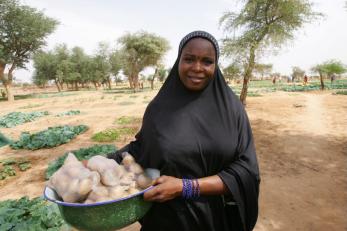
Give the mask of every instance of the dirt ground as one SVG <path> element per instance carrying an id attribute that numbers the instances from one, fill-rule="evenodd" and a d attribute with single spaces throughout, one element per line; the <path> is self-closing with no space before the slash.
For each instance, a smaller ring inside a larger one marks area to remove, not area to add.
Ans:
<path id="1" fill-rule="evenodd" d="M 256 231 L 277 230 L 299 230 L 306 231 L 347 230 L 347 111 L 347 96 L 333 94 L 327 90 L 326 92 L 293 93 L 278 92 L 269 93 L 260 97 L 249 97 L 246 108 L 252 125 L 261 172 L 260 209 Z M 21 150 L 13 150 L 7 146 L 0 149 L 0 160 L 12 157 L 28 157 L 33 167 L 25 172 L 20 172 L 16 176 L 0 181 L 0 200 L 20 197 L 26 195 L 30 197 L 41 196 L 44 185 L 44 173 L 48 163 L 69 150 L 73 150 L 95 144 L 90 137 L 96 132 L 115 126 L 115 120 L 122 116 L 132 116 L 141 117 L 150 99 L 155 95 L 157 91 L 147 91 L 134 94 L 119 93 L 115 92 L 108 94 L 102 92 L 84 91 L 61 97 L 55 97 L 19 100 L 11 104 L 4 102 L 0 102 L 0 116 L 15 111 L 29 112 L 47 110 L 52 114 L 30 123 L 23 124 L 13 128 L 1 128 L 0 132 L 16 140 L 22 131 L 36 132 L 45 129 L 49 126 L 87 124 L 90 129 L 69 143 L 52 149 L 43 149 L 35 151 Z M 65 117 L 55 117 L 54 114 L 77 109 L 81 111 L 80 115 Z M 139 230 L 140 225 L 136 223 L 122 230 L 131 231 Z M 114 144 L 119 147 L 128 142 L 131 138 L 126 138 Z"/>

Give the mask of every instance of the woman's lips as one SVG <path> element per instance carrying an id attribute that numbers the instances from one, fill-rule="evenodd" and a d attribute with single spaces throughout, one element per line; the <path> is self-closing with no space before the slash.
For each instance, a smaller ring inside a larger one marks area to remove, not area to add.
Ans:
<path id="1" fill-rule="evenodd" d="M 188 77 L 190 81 L 196 84 L 197 84 L 201 83 L 204 79 L 205 78 L 196 77 L 192 77 L 190 76 Z"/>

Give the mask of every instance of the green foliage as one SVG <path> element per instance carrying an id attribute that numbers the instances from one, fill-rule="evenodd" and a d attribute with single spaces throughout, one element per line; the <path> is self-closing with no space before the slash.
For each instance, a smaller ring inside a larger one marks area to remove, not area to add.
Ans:
<path id="1" fill-rule="evenodd" d="M 28 62 L 34 52 L 38 50 L 45 45 L 45 38 L 53 32 L 58 23 L 57 21 L 44 15 L 43 12 L 37 10 L 29 6 L 21 5 L 19 1 L 15 0 L 0 0 L 0 61 L 1 69 L 5 70 L 7 64 L 10 64 L 8 75 L 6 78 L 3 71 L 0 72 L 0 80 L 5 85 L 12 86 L 13 77 L 12 73 L 15 68 L 24 68 L 26 63 Z M 8 87 L 7 92 L 8 100 L 14 100 L 14 97 Z"/>
<path id="2" fill-rule="evenodd" d="M 92 138 L 94 141 L 101 142 L 108 142 L 117 141 L 120 139 L 122 135 L 133 135 L 135 134 L 137 130 L 136 128 L 128 127 L 121 127 L 123 128 L 118 128 L 108 129 L 104 131 L 99 132 L 93 135 Z"/>
<path id="3" fill-rule="evenodd" d="M 5 179 L 9 176 L 15 176 L 16 174 L 16 172 L 12 165 L 15 163 L 10 162 L 13 160 L 9 160 L 8 162 L 3 163 L 1 168 L 0 169 L 0 180 L 4 180 Z"/>
<path id="4" fill-rule="evenodd" d="M 154 66 L 158 64 L 161 60 L 169 48 L 169 44 L 167 40 L 157 35 L 142 31 L 132 34 L 128 33 L 123 36 L 118 40 L 122 47 L 121 52 L 120 50 L 121 55 L 123 70 L 126 76 L 132 81 L 137 82 L 139 74 L 145 68 L 149 66 Z"/>
<path id="5" fill-rule="evenodd" d="M 8 144 L 11 143 L 11 140 L 6 137 L 1 133 L 0 134 L 0 149 L 3 145 L 4 146 Z"/>
<path id="6" fill-rule="evenodd" d="M 304 77 L 305 73 L 306 72 L 299 67 L 295 66 L 293 67 L 292 68 L 292 72 L 291 77 L 292 75 L 292 81 L 294 81 L 296 79 L 300 79 Z"/>
<path id="7" fill-rule="evenodd" d="M 37 118 L 48 115 L 49 114 L 47 111 L 44 111 L 40 112 L 25 113 L 19 112 L 12 112 L 4 116 L 0 117 L 0 127 L 4 127 L 9 128 L 14 127 L 21 124 L 33 121 Z"/>
<path id="8" fill-rule="evenodd" d="M 225 68 L 223 69 L 223 73 L 226 79 L 230 80 L 239 78 L 242 72 L 242 66 L 237 62 L 233 62 Z"/>
<path id="9" fill-rule="evenodd" d="M 21 231 L 25 230 L 30 231 L 59 231 L 63 226 L 67 227 L 60 215 L 58 207 L 54 204 L 46 201 L 42 198 L 37 197 L 31 200 L 27 197 L 23 197 L 18 200 L 6 200 L 0 202 L 0 230 L 7 231 Z"/>
<path id="10" fill-rule="evenodd" d="M 263 79 L 264 75 L 268 75 L 272 72 L 273 66 L 272 64 L 266 64 L 256 63 L 254 67 L 254 71 L 260 74 Z"/>
<path id="11" fill-rule="evenodd" d="M 80 111 L 78 110 L 72 110 L 64 112 L 63 112 L 56 115 L 57 117 L 61 117 L 66 116 L 76 115 L 80 114 Z"/>
<path id="12" fill-rule="evenodd" d="M 342 91 L 338 91 L 334 94 L 343 95 L 347 95 L 347 90 L 340 90 Z"/>
<path id="13" fill-rule="evenodd" d="M 0 3 L 1 12 L 0 10 L 0 45 L 2 54 L 0 55 L 5 63 L 17 63 L 18 67 L 24 67 L 24 65 L 29 59 L 31 54 L 45 44 L 44 38 L 53 32 L 58 23 L 57 21 L 44 15 L 43 12 L 37 10 L 31 7 L 19 4 L 19 1 L 13 0 L 2 0 Z"/>
<path id="14" fill-rule="evenodd" d="M 347 67 L 341 61 L 335 60 L 330 60 L 323 63 L 316 65 L 311 68 L 312 71 L 321 74 L 325 74 L 329 76 L 333 75 L 334 74 L 341 74 L 347 72 Z"/>
<path id="15" fill-rule="evenodd" d="M 224 13 L 220 20 L 220 24 L 227 33 L 231 34 L 227 38 L 223 40 L 222 53 L 227 56 L 244 64 L 244 85 L 240 100 L 245 104 L 247 93 L 247 86 L 248 82 L 251 77 L 256 61 L 256 57 L 258 57 L 269 47 L 278 48 L 282 46 L 285 42 L 294 38 L 294 33 L 306 23 L 311 21 L 321 15 L 321 14 L 312 11 L 312 4 L 307 0 L 279 0 L 275 1 L 269 0 L 260 0 L 254 1 L 248 0 L 244 0 L 245 4 L 241 8 L 240 12 L 230 12 Z"/>
<path id="16" fill-rule="evenodd" d="M 34 150 L 44 148 L 49 148 L 58 146 L 62 144 L 67 143 L 78 135 L 86 131 L 88 127 L 84 125 L 72 126 L 65 125 L 65 126 L 50 127 L 46 130 L 33 134 L 28 133 L 30 132 L 23 132 L 21 135 L 19 140 L 9 145 L 14 149 L 25 149 Z"/>
<path id="17" fill-rule="evenodd" d="M 127 116 L 123 116 L 119 118 L 116 121 L 117 124 L 124 125 L 132 124 L 141 122 L 142 119 L 137 117 Z"/>
<path id="18" fill-rule="evenodd" d="M 113 153 L 116 151 L 116 147 L 113 145 L 94 145 L 88 148 L 82 148 L 78 150 L 71 151 L 76 157 L 79 160 L 84 160 L 89 159 L 93 156 L 98 155 L 106 156 L 108 154 Z M 59 157 L 50 163 L 49 164 L 45 174 L 46 180 L 47 180 L 63 165 L 66 158 L 69 152 L 68 152 L 61 156 Z"/>

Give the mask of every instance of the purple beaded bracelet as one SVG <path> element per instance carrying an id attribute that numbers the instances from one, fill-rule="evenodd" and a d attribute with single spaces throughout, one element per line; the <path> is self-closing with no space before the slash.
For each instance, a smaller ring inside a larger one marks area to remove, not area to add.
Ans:
<path id="1" fill-rule="evenodd" d="M 183 185 L 182 192 L 182 197 L 185 199 L 194 199 L 199 197 L 200 195 L 200 187 L 197 179 L 192 179 L 194 180 L 183 178 L 182 181 Z"/>

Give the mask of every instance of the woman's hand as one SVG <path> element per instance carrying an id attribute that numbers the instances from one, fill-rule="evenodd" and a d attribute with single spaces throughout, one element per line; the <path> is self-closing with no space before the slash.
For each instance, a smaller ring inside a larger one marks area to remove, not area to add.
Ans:
<path id="1" fill-rule="evenodd" d="M 183 185 L 182 180 L 174 177 L 164 175 L 154 180 L 153 185 L 156 187 L 154 187 L 150 190 L 144 193 L 144 199 L 147 201 L 165 202 L 181 195 Z"/>

